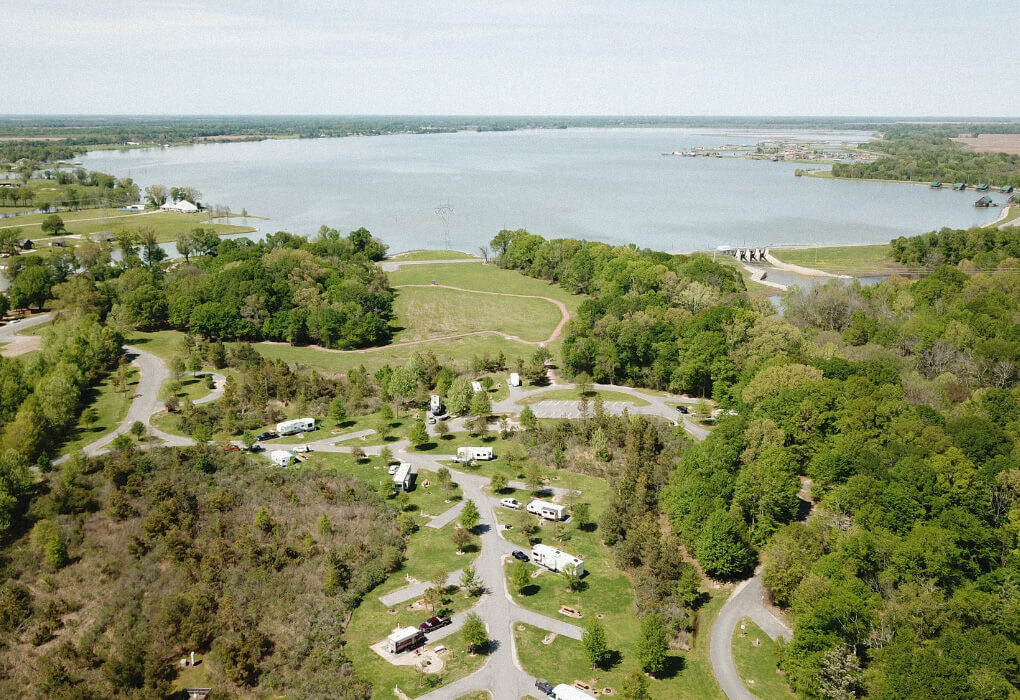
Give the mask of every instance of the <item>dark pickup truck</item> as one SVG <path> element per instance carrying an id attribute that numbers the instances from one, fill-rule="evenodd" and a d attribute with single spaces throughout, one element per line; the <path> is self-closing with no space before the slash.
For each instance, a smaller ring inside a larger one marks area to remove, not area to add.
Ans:
<path id="1" fill-rule="evenodd" d="M 433 616 L 419 625 L 419 629 L 426 632 L 435 630 L 446 626 L 452 623 L 452 619 L 445 617 L 439 617 Z"/>

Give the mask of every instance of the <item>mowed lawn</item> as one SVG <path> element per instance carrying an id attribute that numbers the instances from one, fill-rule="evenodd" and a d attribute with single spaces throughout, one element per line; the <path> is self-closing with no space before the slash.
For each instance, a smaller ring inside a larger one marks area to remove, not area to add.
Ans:
<path id="1" fill-rule="evenodd" d="M 581 392 L 577 389 L 557 389 L 538 393 L 524 398 L 517 403 L 524 405 L 532 405 L 544 401 L 560 401 L 564 400 L 581 401 Z M 613 401 L 628 402 L 637 406 L 647 406 L 650 402 L 626 393 L 609 390 L 592 390 L 584 394 L 590 404 L 598 396 L 604 401 Z"/>
<path id="2" fill-rule="evenodd" d="M 905 267 L 889 258 L 890 248 L 889 244 L 827 247 L 795 249 L 777 249 L 773 251 L 777 259 L 783 262 L 822 270 L 834 273 L 856 275 L 873 275 L 894 274 L 905 271 Z"/>
<path id="3" fill-rule="evenodd" d="M 418 261 L 449 260 L 462 259 L 480 259 L 476 256 L 461 251 L 449 250 L 418 250 L 399 253 L 391 256 L 390 260 L 403 262 Z"/>
<path id="4" fill-rule="evenodd" d="M 743 618 L 741 622 L 745 627 L 741 630 L 739 624 L 733 633 L 732 646 L 733 657 L 737 671 L 745 686 L 755 696 L 768 700 L 792 699 L 796 697 L 787 683 L 785 675 L 777 671 L 776 656 L 776 644 L 753 622 L 748 618 Z"/>
<path id="5" fill-rule="evenodd" d="M 461 291 L 439 287 L 405 287 L 398 290 L 394 309 L 401 330 L 394 336 L 394 342 L 403 342 L 480 331 L 495 331 L 516 336 L 526 341 L 537 342 L 546 340 L 561 320 L 560 310 L 553 304 L 541 299 L 519 298 L 509 299 L 493 295 Z"/>
<path id="6" fill-rule="evenodd" d="M 559 286 L 528 277 L 518 272 L 499 268 L 494 265 L 451 263 L 447 264 L 421 265 L 406 266 L 395 272 L 387 273 L 391 285 L 395 286 L 408 284 L 437 284 L 500 293 L 548 297 L 564 302 L 573 314 L 583 298 L 569 293 Z"/>
<path id="7" fill-rule="evenodd" d="M 117 428 L 126 416 L 139 380 L 137 368 L 128 365 L 126 391 L 118 391 L 116 375 L 112 372 L 94 388 L 89 390 L 87 396 L 87 408 L 94 408 L 98 416 L 98 420 L 90 426 L 80 419 L 59 451 L 60 455 L 72 453 L 97 440 Z"/>
<path id="8" fill-rule="evenodd" d="M 111 207 L 107 208 L 57 212 L 63 221 L 66 229 L 58 238 L 70 234 L 86 234 L 102 232 L 117 232 L 124 229 L 132 230 L 142 227 L 152 227 L 159 241 L 173 241 L 179 233 L 187 232 L 196 227 L 211 228 L 220 235 L 255 231 L 250 227 L 216 223 L 203 213 L 189 214 L 170 212 L 123 212 Z M 48 236 L 41 231 L 41 223 L 49 214 L 35 214 L 0 221 L 0 228 L 21 228 L 25 236 L 37 241 L 43 239 L 43 246 Z"/>

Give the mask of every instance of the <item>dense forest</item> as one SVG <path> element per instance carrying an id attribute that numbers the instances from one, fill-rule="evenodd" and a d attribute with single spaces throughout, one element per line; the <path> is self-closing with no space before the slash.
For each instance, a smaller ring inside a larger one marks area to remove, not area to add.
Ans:
<path id="1" fill-rule="evenodd" d="M 868 143 L 868 147 L 885 155 L 870 163 L 837 163 L 832 166 L 832 174 L 837 177 L 948 183 L 963 182 L 971 184 L 984 183 L 995 186 L 1011 185 L 1020 189 L 1020 155 L 1001 153 L 983 153 L 968 151 L 951 138 L 976 129 L 975 125 L 926 125 L 885 127 L 881 129 L 883 138 Z M 1009 125 L 992 125 L 980 128 L 981 133 L 1020 133 L 1020 125 Z"/>
<path id="2" fill-rule="evenodd" d="M 657 501 L 681 542 L 708 575 L 725 579 L 745 577 L 762 560 L 767 593 L 796 621 L 793 641 L 783 650 L 781 665 L 802 697 L 975 698 L 1015 696 L 1020 686 L 1020 550 L 1017 523 L 1020 518 L 1020 389 L 1016 388 L 1020 352 L 1020 276 L 1014 267 L 981 273 L 945 265 L 918 282 L 895 277 L 871 287 L 834 282 L 786 294 L 784 319 L 735 297 L 694 309 L 664 305 L 681 330 L 660 340 L 659 353 L 682 369 L 695 348 L 718 347 L 701 365 L 710 384 L 684 384 L 682 370 L 671 387 L 710 393 L 737 415 L 723 417 L 708 439 L 662 461 L 653 449 L 630 477 L 622 469 L 615 480 L 620 513 L 602 525 L 604 538 L 625 562 L 629 552 L 649 551 L 653 528 L 639 515 Z M 656 256 L 621 249 L 578 274 L 570 272 L 591 245 L 578 241 L 544 241 L 524 232 L 502 232 L 492 244 L 506 265 L 590 294 L 564 345 L 564 369 L 569 373 L 600 369 L 598 363 L 578 363 L 572 354 L 602 324 L 616 329 L 624 349 L 631 329 L 646 323 L 647 306 L 636 303 L 637 289 L 656 299 L 667 276 L 689 286 L 686 269 L 711 270 L 710 263 L 678 257 L 652 269 L 652 282 L 636 272 Z M 616 379 L 659 388 L 663 375 L 641 370 Z M 623 287 L 614 287 L 612 271 L 632 267 Z M 633 308 L 611 306 L 619 299 L 631 301 Z M 604 449 L 606 434 L 590 442 Z"/>
<path id="3" fill-rule="evenodd" d="M 128 447 L 94 460 L 74 459 L 33 486 L 33 498 L 4 551 L 4 581 L 0 583 L 0 696 L 9 697 L 86 698 L 170 696 L 176 660 L 192 651 L 210 655 L 217 663 L 206 665 L 205 675 L 219 688 L 253 689 L 289 697 L 365 699 L 372 689 L 356 678 L 343 650 L 343 627 L 362 596 L 400 565 L 405 540 L 397 526 L 396 511 L 365 484 L 343 474 L 282 471 L 256 468 L 249 456 L 206 448 L 136 452 Z"/>
<path id="4" fill-rule="evenodd" d="M 1015 267 L 1020 263 L 1020 236 L 1008 229 L 1002 230 L 992 227 L 978 227 L 966 230 L 944 228 L 916 236 L 896 238 L 891 243 L 891 257 L 902 265 L 936 267 L 943 264 L 956 265 L 963 263 L 968 270 L 993 268 L 998 266 Z"/>
<path id="5" fill-rule="evenodd" d="M 549 240 L 520 230 L 500 232 L 491 243 L 500 266 L 556 283 L 573 293 L 588 295 L 569 325 L 563 348 L 563 365 L 572 375 L 583 371 L 598 382 L 629 384 L 712 396 L 716 381 L 733 373 L 725 353 L 727 341 L 722 328 L 740 309 L 749 310 L 742 279 L 736 268 L 713 262 L 707 255 L 674 256 L 664 253 L 569 239 Z"/>
<path id="6" fill-rule="evenodd" d="M 275 340 L 347 348 L 378 344 L 389 339 L 393 297 L 384 274 L 373 262 L 383 257 L 387 248 L 363 228 L 344 236 L 324 226 L 312 240 L 281 231 L 256 244 L 248 239 L 221 239 L 207 229 L 199 228 L 178 238 L 177 247 L 184 259 L 165 263 L 166 251 L 159 246 L 152 231 L 143 228 L 119 233 L 115 243 L 86 242 L 47 257 L 23 256 L 12 258 L 5 273 L 11 282 L 10 297 L 14 307 L 39 306 L 51 297 L 62 310 L 96 314 L 99 319 L 121 330 L 173 328 L 221 340 Z M 120 260 L 113 262 L 114 251 L 120 252 Z"/>

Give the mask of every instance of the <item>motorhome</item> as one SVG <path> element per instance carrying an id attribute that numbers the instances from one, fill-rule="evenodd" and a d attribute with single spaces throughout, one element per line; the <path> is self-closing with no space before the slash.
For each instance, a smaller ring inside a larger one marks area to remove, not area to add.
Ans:
<path id="1" fill-rule="evenodd" d="M 398 654 L 418 646 L 425 641 L 425 632 L 415 627 L 398 628 L 388 636 L 386 650 L 392 654 Z"/>
<path id="2" fill-rule="evenodd" d="M 491 447 L 469 446 L 458 447 L 456 460 L 459 462 L 469 462 L 475 460 L 482 460 L 486 461 L 494 459 L 493 449 Z"/>
<path id="3" fill-rule="evenodd" d="M 532 500 L 526 508 L 527 512 L 538 515 L 547 520 L 561 521 L 566 519 L 566 506 L 561 505 L 539 500 Z"/>
<path id="4" fill-rule="evenodd" d="M 574 566 L 578 575 L 583 575 L 584 571 L 584 562 L 579 558 L 549 546 L 542 544 L 537 544 L 533 546 L 531 553 L 531 560 L 535 563 L 540 565 L 552 571 L 557 572 L 564 570 L 568 566 Z"/>
<path id="5" fill-rule="evenodd" d="M 417 469 L 414 465 L 407 463 L 401 463 L 399 467 L 392 477 L 395 491 L 409 491 L 413 490 L 417 473 Z"/>
<path id="6" fill-rule="evenodd" d="M 513 387 L 520 387 L 522 384 L 519 373 L 514 372 L 509 375 L 509 385 Z"/>
<path id="7" fill-rule="evenodd" d="M 277 424 L 276 431 L 279 435 L 290 435 L 315 430 L 315 418 L 300 418 L 282 422 Z"/>
<path id="8" fill-rule="evenodd" d="M 440 395 L 431 395 L 429 403 L 429 410 L 434 414 L 438 415 L 442 409 L 442 401 Z"/>

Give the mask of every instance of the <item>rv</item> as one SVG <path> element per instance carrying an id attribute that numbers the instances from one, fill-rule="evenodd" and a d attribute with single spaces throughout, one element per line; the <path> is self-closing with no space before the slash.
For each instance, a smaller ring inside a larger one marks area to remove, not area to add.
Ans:
<path id="1" fill-rule="evenodd" d="M 315 418 L 301 418 L 299 419 L 289 420 L 277 424 L 276 431 L 279 435 L 290 435 L 302 432 L 315 430 Z"/>
<path id="2" fill-rule="evenodd" d="M 584 564 L 582 560 L 552 547 L 542 544 L 535 544 L 531 553 L 531 560 L 536 563 L 552 571 L 557 572 L 561 571 L 568 566 L 574 566 L 578 575 L 583 575 L 584 571 Z"/>
<path id="3" fill-rule="evenodd" d="M 429 409 L 433 414 L 438 415 L 442 408 L 442 403 L 440 395 L 431 395 L 429 403 Z"/>
<path id="4" fill-rule="evenodd" d="M 413 490 L 417 473 L 417 469 L 412 464 L 406 463 L 402 463 L 392 477 L 395 491 L 409 491 Z"/>
<path id="5" fill-rule="evenodd" d="M 401 628 L 399 627 L 387 637 L 387 643 L 386 650 L 392 654 L 398 654 L 418 646 L 423 643 L 425 639 L 425 632 L 415 627 Z"/>
<path id="6" fill-rule="evenodd" d="M 595 700 L 593 696 L 571 685 L 563 684 L 559 684 L 553 688 L 550 697 L 556 700 Z"/>
<path id="7" fill-rule="evenodd" d="M 475 460 L 490 460 L 494 459 L 493 449 L 490 447 L 473 447 L 466 446 L 458 448 L 456 458 L 458 462 L 469 462 Z"/>
<path id="8" fill-rule="evenodd" d="M 566 507 L 561 505 L 539 500 L 534 500 L 528 504 L 526 508 L 527 512 L 538 515 L 547 520 L 561 521 L 566 519 Z"/>
<path id="9" fill-rule="evenodd" d="M 272 461 L 279 466 L 288 466 L 293 460 L 295 456 L 292 452 L 281 450 L 273 450 L 269 455 Z"/>
<path id="10" fill-rule="evenodd" d="M 479 393 L 483 391 L 483 387 L 480 381 L 471 381 L 471 387 L 475 393 Z"/>
<path id="11" fill-rule="evenodd" d="M 509 375 L 509 385 L 513 387 L 520 387 L 522 384 L 519 373 L 514 372 Z"/>

